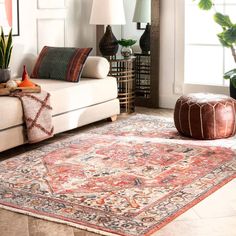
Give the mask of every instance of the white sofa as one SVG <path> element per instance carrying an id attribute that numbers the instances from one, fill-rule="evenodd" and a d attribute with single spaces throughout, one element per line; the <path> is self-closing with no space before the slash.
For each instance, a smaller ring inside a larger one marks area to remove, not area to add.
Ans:
<path id="1" fill-rule="evenodd" d="M 109 69 L 109 63 L 105 58 L 99 57 L 95 57 L 89 56 L 83 69 L 82 77 L 79 83 L 52 80 L 38 79 L 31 79 L 36 83 L 40 85 L 43 90 L 48 91 L 51 95 L 51 104 L 53 108 L 53 122 L 55 133 L 58 133 L 73 129 L 90 123 L 110 117 L 114 119 L 120 111 L 119 106 L 119 101 L 117 98 L 117 83 L 115 78 L 107 76 Z M 3 96 L 0 99 L 1 108 L 0 115 L 0 152 L 17 146 L 27 142 L 25 135 L 22 106 L 19 98 Z"/>

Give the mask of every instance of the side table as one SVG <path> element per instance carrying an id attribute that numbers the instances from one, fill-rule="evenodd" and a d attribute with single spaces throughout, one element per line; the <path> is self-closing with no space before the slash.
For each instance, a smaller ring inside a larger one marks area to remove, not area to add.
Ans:
<path id="1" fill-rule="evenodd" d="M 110 64 L 110 68 L 109 75 L 117 78 L 118 90 L 118 96 L 120 103 L 120 109 L 121 113 L 125 113 L 127 114 L 131 113 L 135 111 L 135 57 L 128 58 L 124 58 L 112 57 L 113 58 L 108 58 L 108 60 Z"/>
<path id="2" fill-rule="evenodd" d="M 147 107 L 151 105 L 151 84 L 150 71 L 151 67 L 150 54 L 136 53 L 134 54 L 136 58 L 135 69 L 135 104 L 139 106 L 143 106 Z"/>

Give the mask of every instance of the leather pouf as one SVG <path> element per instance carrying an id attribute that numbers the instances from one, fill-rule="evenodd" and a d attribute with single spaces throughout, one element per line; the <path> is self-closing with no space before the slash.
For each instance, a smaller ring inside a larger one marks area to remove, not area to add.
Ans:
<path id="1" fill-rule="evenodd" d="M 235 135 L 236 131 L 236 100 L 225 95 L 218 94 L 200 93 L 195 93 L 182 96 L 177 100 L 175 107 L 174 115 L 174 119 L 175 125 L 178 131 L 185 136 L 192 137 L 198 139 L 213 139 L 226 138 Z"/>

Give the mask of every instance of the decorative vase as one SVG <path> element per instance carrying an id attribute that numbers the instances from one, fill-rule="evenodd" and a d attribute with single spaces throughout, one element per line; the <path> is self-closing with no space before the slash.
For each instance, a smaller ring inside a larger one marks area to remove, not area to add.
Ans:
<path id="1" fill-rule="evenodd" d="M 9 79 L 10 81 L 11 76 L 11 72 L 9 68 L 5 69 L 0 69 L 0 83 L 4 83 L 8 81 Z"/>
<path id="2" fill-rule="evenodd" d="M 121 55 L 125 58 L 130 58 L 133 52 L 132 53 L 132 48 L 129 46 L 122 46 L 121 51 Z"/>
<path id="3" fill-rule="evenodd" d="M 143 34 L 140 38 L 139 44 L 143 54 L 149 54 L 150 50 L 150 35 L 151 27 L 149 23 L 146 26 L 145 30 Z"/>
<path id="4" fill-rule="evenodd" d="M 109 24 L 106 28 L 105 34 L 104 35 L 100 41 L 99 46 L 100 51 L 103 56 L 112 56 L 116 55 L 119 46 L 116 38 L 113 33 L 110 25 Z"/>
<path id="5" fill-rule="evenodd" d="M 230 97 L 234 98 L 235 100 L 236 98 L 236 89 L 233 85 L 230 79 L 230 88 L 229 86 L 230 90 Z"/>

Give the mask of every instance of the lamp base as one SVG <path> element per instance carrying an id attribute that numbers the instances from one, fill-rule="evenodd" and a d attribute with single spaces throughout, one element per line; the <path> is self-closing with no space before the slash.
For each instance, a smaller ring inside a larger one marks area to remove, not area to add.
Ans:
<path id="1" fill-rule="evenodd" d="M 119 47 L 118 44 L 117 40 L 113 33 L 110 25 L 109 24 L 106 28 L 106 31 L 104 35 L 100 41 L 99 46 L 100 51 L 103 56 L 112 56 L 116 55 L 117 52 Z"/>
<path id="2" fill-rule="evenodd" d="M 151 27 L 149 23 L 147 23 L 145 30 L 142 36 L 141 37 L 139 42 L 140 46 L 141 49 L 143 54 L 149 54 L 150 50 L 150 35 Z"/>

